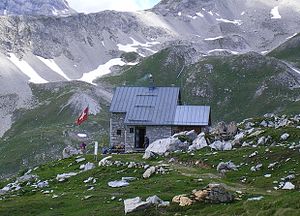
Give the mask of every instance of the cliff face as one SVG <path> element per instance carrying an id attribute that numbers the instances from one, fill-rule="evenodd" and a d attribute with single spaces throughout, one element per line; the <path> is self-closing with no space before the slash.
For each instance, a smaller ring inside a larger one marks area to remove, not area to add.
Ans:
<path id="1" fill-rule="evenodd" d="M 70 8 L 66 0 L 2 0 L 0 3 L 0 15 L 43 15 L 48 16 L 65 15 L 69 15 L 76 12 L 74 10 Z"/>

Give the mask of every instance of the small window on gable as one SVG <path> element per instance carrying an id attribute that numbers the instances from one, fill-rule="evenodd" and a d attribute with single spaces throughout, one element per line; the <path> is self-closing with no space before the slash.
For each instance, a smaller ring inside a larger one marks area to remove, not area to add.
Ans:
<path id="1" fill-rule="evenodd" d="M 130 133 L 134 133 L 134 128 L 130 128 Z"/>
<path id="2" fill-rule="evenodd" d="M 121 130 L 117 130 L 117 135 L 121 135 Z"/>

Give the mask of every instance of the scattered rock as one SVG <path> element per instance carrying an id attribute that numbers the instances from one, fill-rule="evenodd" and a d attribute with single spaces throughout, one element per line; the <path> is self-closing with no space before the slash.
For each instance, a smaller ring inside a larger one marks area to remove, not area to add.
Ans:
<path id="1" fill-rule="evenodd" d="M 166 207 L 170 205 L 170 202 L 161 200 L 158 196 L 154 195 L 154 196 L 149 197 L 146 199 L 146 203 L 147 202 L 151 204 L 156 205 L 159 207 Z"/>
<path id="2" fill-rule="evenodd" d="M 253 197 L 246 199 L 249 201 L 259 201 L 263 199 L 265 197 L 262 196 L 258 196 L 260 197 Z"/>
<path id="3" fill-rule="evenodd" d="M 226 142 L 222 141 L 224 142 L 220 141 L 216 141 L 214 142 L 209 146 L 213 149 L 218 150 L 216 151 L 221 151 L 232 150 L 232 146 L 231 142 L 226 141 L 228 142 Z"/>
<path id="4" fill-rule="evenodd" d="M 95 168 L 95 164 L 93 163 L 88 162 L 88 163 L 84 165 L 84 171 L 87 171 Z"/>
<path id="5" fill-rule="evenodd" d="M 252 166 L 250 170 L 254 172 L 258 171 L 262 168 L 262 164 L 259 164 L 255 166 Z"/>
<path id="6" fill-rule="evenodd" d="M 206 199 L 211 203 L 228 203 L 233 201 L 234 200 L 234 196 L 230 192 L 226 191 L 225 187 L 219 184 L 209 184 L 206 190 L 210 191 L 209 192 L 209 194 Z"/>
<path id="7" fill-rule="evenodd" d="M 79 163 L 82 162 L 86 160 L 85 158 L 79 158 L 75 160 L 77 162 L 75 163 Z"/>
<path id="8" fill-rule="evenodd" d="M 156 169 L 154 166 L 152 166 L 146 170 L 143 174 L 143 178 L 146 178 L 144 179 L 149 178 L 150 178 L 151 175 L 155 173 Z"/>
<path id="9" fill-rule="evenodd" d="M 290 136 L 288 133 L 285 133 L 281 135 L 280 140 L 284 141 L 288 139 Z"/>
<path id="10" fill-rule="evenodd" d="M 113 156 L 108 156 L 99 161 L 98 165 L 101 166 L 108 166 L 112 164 L 112 163 L 113 162 L 109 161 L 112 157 Z"/>
<path id="11" fill-rule="evenodd" d="M 221 173 L 223 173 L 227 171 L 234 170 L 234 171 L 237 170 L 237 166 L 232 162 L 231 161 L 227 162 L 220 162 L 217 167 L 217 171 Z"/>
<path id="12" fill-rule="evenodd" d="M 59 180 L 57 181 L 62 182 L 69 178 L 73 176 L 75 176 L 78 174 L 74 172 L 69 172 L 71 173 L 67 173 L 59 174 L 57 175 L 56 180 Z"/>
<path id="13" fill-rule="evenodd" d="M 178 204 L 183 207 L 184 206 L 189 206 L 193 204 L 193 201 L 189 198 L 185 196 L 187 195 L 178 195 L 174 197 L 173 196 L 172 202 L 176 203 L 180 203 Z"/>
<path id="14" fill-rule="evenodd" d="M 290 182 L 286 182 L 282 188 L 284 190 L 291 190 L 295 189 L 295 185 Z"/>
<path id="15" fill-rule="evenodd" d="M 108 182 L 108 186 L 115 188 L 120 187 L 125 187 L 129 185 L 129 183 L 127 181 L 123 180 L 119 181 L 114 181 Z"/>

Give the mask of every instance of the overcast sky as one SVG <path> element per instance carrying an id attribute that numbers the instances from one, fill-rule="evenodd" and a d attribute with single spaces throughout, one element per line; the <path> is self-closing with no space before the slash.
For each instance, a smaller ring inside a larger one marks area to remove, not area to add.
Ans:
<path id="1" fill-rule="evenodd" d="M 135 11 L 139 10 L 148 9 L 152 7 L 160 1 L 161 0 L 67 0 L 70 6 L 77 11 L 86 13 L 97 12 L 105 10 L 109 10 L 128 11 Z"/>

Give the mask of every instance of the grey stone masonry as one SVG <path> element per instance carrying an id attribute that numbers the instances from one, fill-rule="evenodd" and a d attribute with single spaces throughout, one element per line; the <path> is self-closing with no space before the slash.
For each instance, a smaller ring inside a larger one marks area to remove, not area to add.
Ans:
<path id="1" fill-rule="evenodd" d="M 112 113 L 110 121 L 110 141 L 111 146 L 113 146 L 121 144 L 125 144 L 125 131 L 126 127 L 124 123 L 126 113 Z M 118 131 L 120 131 L 120 134 L 118 134 Z"/>
<path id="2" fill-rule="evenodd" d="M 172 134 L 172 130 L 171 126 L 147 126 L 146 129 L 146 135 L 149 139 L 149 143 L 151 143 L 159 139 L 167 138 L 171 136 Z"/>

